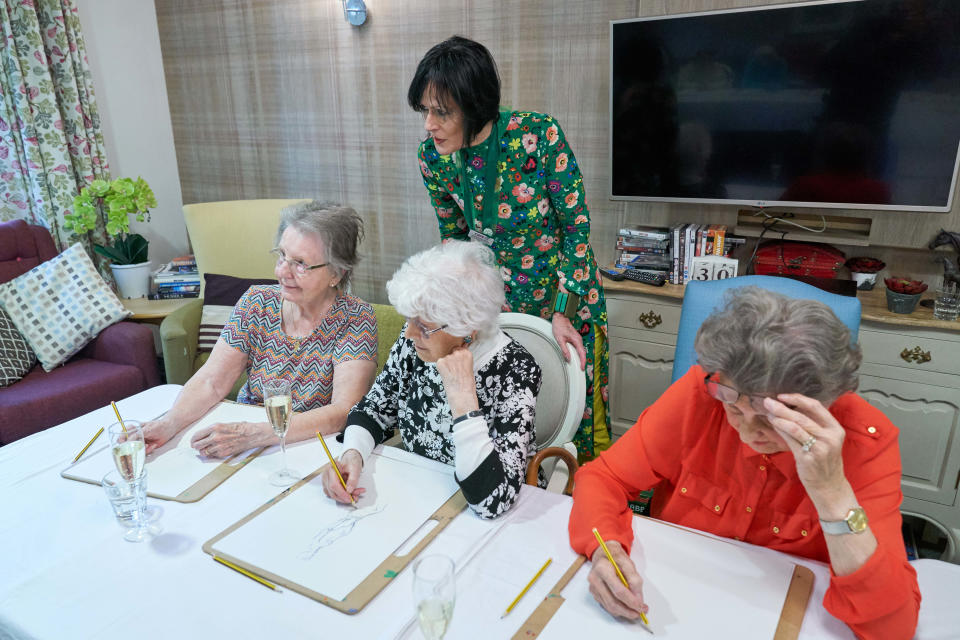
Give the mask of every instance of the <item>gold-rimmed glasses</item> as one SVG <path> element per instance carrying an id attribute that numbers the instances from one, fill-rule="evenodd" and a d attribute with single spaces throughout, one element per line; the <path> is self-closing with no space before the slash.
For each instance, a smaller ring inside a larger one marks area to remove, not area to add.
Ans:
<path id="1" fill-rule="evenodd" d="M 316 265 L 308 265 L 299 260 L 287 258 L 282 249 L 276 247 L 269 252 L 276 257 L 276 265 L 279 266 L 285 262 L 291 269 L 293 273 L 299 276 L 304 276 L 309 272 L 329 265 L 329 263 L 324 263 Z"/>
<path id="2" fill-rule="evenodd" d="M 749 398 L 749 402 L 751 407 L 755 412 L 764 414 L 769 413 L 764 406 L 764 400 L 766 396 L 760 396 L 745 394 L 734 388 L 717 382 L 711 378 L 715 373 L 710 373 L 704 379 L 704 383 L 707 393 L 712 397 L 726 404 L 734 405 L 743 397 Z"/>

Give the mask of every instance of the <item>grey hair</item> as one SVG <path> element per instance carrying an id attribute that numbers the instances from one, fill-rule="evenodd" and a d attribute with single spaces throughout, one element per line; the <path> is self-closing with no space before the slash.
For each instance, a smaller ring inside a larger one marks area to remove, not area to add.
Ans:
<path id="1" fill-rule="evenodd" d="M 856 390 L 859 383 L 858 371 L 862 357 L 860 345 L 851 343 L 849 329 L 825 304 L 811 300 L 792 298 L 753 286 L 727 290 L 724 300 L 724 306 L 706 319 L 700 327 L 695 342 L 699 364 L 708 372 L 723 372 L 742 393 L 753 395 L 774 395 L 778 393 L 799 393 L 816 399 L 828 406 L 843 393 Z"/>
<path id="2" fill-rule="evenodd" d="M 354 209 L 335 203 L 314 200 L 285 207 L 281 212 L 279 225 L 276 234 L 275 245 L 278 245 L 283 234 L 287 227 L 291 227 L 303 234 L 308 234 L 319 238 L 324 246 L 326 254 L 325 260 L 335 275 L 339 276 L 338 289 L 347 290 L 354 269 L 360 260 L 358 246 L 363 237 L 363 221 Z"/>
<path id="3" fill-rule="evenodd" d="M 445 332 L 455 336 L 467 336 L 476 330 L 481 337 L 488 337 L 498 332 L 498 317 L 505 302 L 504 283 L 491 250 L 479 243 L 450 240 L 409 257 L 386 285 L 390 303 L 405 317 L 446 326 Z"/>

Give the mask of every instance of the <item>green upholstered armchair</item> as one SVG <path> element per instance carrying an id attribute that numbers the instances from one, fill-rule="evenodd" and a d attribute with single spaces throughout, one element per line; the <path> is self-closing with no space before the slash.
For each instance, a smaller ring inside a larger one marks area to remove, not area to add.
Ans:
<path id="1" fill-rule="evenodd" d="M 198 341 L 203 299 L 197 299 L 179 308 L 164 319 L 160 327 L 160 331 L 167 382 L 174 384 L 184 384 L 202 365 L 208 357 L 209 353 L 198 353 Z M 378 336 L 378 361 L 377 374 L 381 371 L 387 359 L 391 347 L 399 335 L 405 319 L 390 305 L 372 304 L 377 318 Z M 245 373 L 236 384 L 229 397 L 233 400 L 246 378 Z"/>

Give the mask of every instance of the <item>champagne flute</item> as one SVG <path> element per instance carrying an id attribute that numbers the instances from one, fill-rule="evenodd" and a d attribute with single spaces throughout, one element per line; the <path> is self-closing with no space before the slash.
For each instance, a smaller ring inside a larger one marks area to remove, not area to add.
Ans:
<path id="1" fill-rule="evenodd" d="M 426 640 L 442 640 L 452 618 L 456 595 L 454 565 L 453 560 L 443 555 L 431 555 L 418 559 L 413 565 L 413 594 L 420 628 Z"/>
<path id="2" fill-rule="evenodd" d="M 146 481 L 145 463 L 146 459 L 144 438 L 141 423 L 137 421 L 128 420 L 121 423 L 115 423 L 107 427 L 111 445 L 111 450 L 116 468 L 124 481 L 131 485 L 133 493 L 136 497 L 136 510 L 133 525 L 124 535 L 124 539 L 133 542 L 141 542 L 151 534 L 146 522 L 145 509 L 145 487 L 141 487 Z"/>
<path id="3" fill-rule="evenodd" d="M 275 433 L 280 439 L 282 455 L 282 468 L 269 476 L 270 483 L 275 486 L 286 487 L 301 479 L 299 473 L 287 467 L 285 447 L 285 437 L 293 412 L 292 407 L 291 382 L 281 378 L 275 378 L 266 382 L 263 386 L 264 405 L 270 422 Z"/>

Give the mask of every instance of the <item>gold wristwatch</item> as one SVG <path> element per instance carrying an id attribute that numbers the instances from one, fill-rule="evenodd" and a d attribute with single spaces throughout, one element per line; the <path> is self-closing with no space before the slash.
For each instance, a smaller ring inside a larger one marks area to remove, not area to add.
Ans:
<path id="1" fill-rule="evenodd" d="M 853 533 L 858 534 L 866 530 L 868 523 L 868 519 L 863 507 L 856 506 L 849 510 L 845 518 L 839 521 L 825 521 L 821 519 L 820 522 L 823 532 L 830 535 L 840 535 Z"/>

